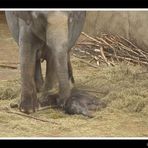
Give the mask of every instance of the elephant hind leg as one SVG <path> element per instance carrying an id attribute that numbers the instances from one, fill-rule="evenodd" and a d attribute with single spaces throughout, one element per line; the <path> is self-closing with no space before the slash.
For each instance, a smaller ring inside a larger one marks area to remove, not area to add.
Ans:
<path id="1" fill-rule="evenodd" d="M 36 88 L 37 92 L 40 92 L 42 89 L 44 81 L 43 80 L 42 72 L 41 65 L 41 61 L 40 60 L 36 60 L 35 71 L 35 78 Z"/>
<path id="2" fill-rule="evenodd" d="M 71 82 L 73 86 L 75 82 L 73 75 L 73 71 L 70 59 L 70 53 L 68 56 L 68 69 L 69 79 Z"/>
<path id="3" fill-rule="evenodd" d="M 41 107 L 46 106 L 54 106 L 58 103 L 56 103 L 56 98 L 57 96 L 54 91 L 55 86 L 56 82 L 56 75 L 54 61 L 52 54 L 48 46 L 47 48 L 46 46 L 45 50 L 44 57 L 46 61 L 46 69 L 45 80 L 43 86 L 41 97 L 40 96 L 39 100 Z"/>
<path id="4" fill-rule="evenodd" d="M 43 89 L 43 92 L 46 92 L 53 89 L 55 85 L 56 79 L 56 74 L 55 69 L 53 56 L 50 50 L 48 48 L 46 51 L 46 72 L 45 81 Z"/>

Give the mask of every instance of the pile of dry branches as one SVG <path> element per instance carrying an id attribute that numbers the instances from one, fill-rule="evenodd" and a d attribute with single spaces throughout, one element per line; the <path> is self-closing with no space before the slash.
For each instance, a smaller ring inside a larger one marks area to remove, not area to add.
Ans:
<path id="1" fill-rule="evenodd" d="M 73 53 L 73 55 L 78 57 L 82 59 L 82 60 L 85 59 L 89 60 L 88 64 L 90 64 L 96 67 L 102 63 L 107 63 L 105 64 L 114 66 L 116 64 L 115 63 L 123 61 L 130 62 L 136 64 L 144 65 L 148 65 L 148 52 L 145 51 L 139 48 L 131 42 L 121 36 L 115 35 L 117 36 L 105 34 L 100 35 L 102 36 L 100 37 L 96 37 L 94 38 L 82 32 L 82 34 L 80 40 L 79 40 L 74 48 Z"/>

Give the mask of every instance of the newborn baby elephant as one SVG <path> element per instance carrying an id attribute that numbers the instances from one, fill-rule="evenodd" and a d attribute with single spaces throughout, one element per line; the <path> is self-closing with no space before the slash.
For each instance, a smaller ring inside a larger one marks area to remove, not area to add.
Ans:
<path id="1" fill-rule="evenodd" d="M 69 54 L 70 50 L 74 45 L 82 30 L 85 19 L 85 11 L 11 11 L 7 11 L 6 16 L 7 22 L 11 32 L 20 49 L 19 51 L 20 55 L 21 75 L 21 98 L 20 102 L 19 107 L 22 112 L 29 113 L 32 111 L 34 112 L 39 106 L 39 102 L 37 96 L 37 92 L 42 90 L 44 92 L 49 90 L 53 88 L 56 76 L 59 86 L 59 92 L 55 101 L 58 106 L 64 109 L 68 112 L 72 106 L 69 100 L 76 98 L 78 96 L 81 100 L 81 95 L 72 95 L 72 88 L 71 86 L 74 82 L 70 60 L 70 56 Z M 46 72 L 45 81 L 43 84 L 43 79 L 41 71 L 41 59 L 46 60 Z M 83 102 L 79 103 L 78 99 L 75 99 L 76 104 L 78 104 L 79 108 L 87 108 L 86 102 L 83 106 Z M 89 98 L 82 96 L 83 100 L 84 100 Z"/>

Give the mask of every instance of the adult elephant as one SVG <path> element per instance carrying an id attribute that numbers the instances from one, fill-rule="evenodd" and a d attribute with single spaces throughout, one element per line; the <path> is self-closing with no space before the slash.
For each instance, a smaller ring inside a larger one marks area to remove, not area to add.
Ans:
<path id="1" fill-rule="evenodd" d="M 54 81 L 54 77 L 56 77 L 58 81 L 59 85 L 59 92 L 56 99 L 56 104 L 64 109 L 69 113 L 80 113 L 85 115 L 89 115 L 88 109 L 90 104 L 93 105 L 97 105 L 95 101 L 90 96 L 83 93 L 74 89 L 72 90 L 71 84 L 75 83 L 74 82 L 70 60 L 70 56 L 69 54 L 70 50 L 75 43 L 81 32 L 85 19 L 85 11 L 9 11 L 5 13 L 8 25 L 13 36 L 19 46 L 21 71 L 21 98 L 19 106 L 20 110 L 26 113 L 34 112 L 39 106 L 39 102 L 37 96 L 37 91 L 41 90 L 43 82 L 41 71 L 41 64 L 40 60 L 44 58 L 47 62 L 46 69 L 46 75 L 45 82 L 43 86 L 43 91 L 45 91 L 53 88 Z"/>

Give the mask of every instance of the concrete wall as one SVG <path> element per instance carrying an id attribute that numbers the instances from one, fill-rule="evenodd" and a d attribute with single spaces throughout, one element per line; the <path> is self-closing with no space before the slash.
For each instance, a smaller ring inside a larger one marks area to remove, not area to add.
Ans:
<path id="1" fill-rule="evenodd" d="M 87 15 L 86 22 L 84 27 L 84 31 L 89 34 L 94 36 L 96 35 L 100 35 L 101 33 L 116 34 L 120 35 L 128 39 L 133 42 L 138 46 L 143 49 L 148 50 L 148 11 L 106 11 L 100 11 L 96 12 L 88 12 Z"/>

